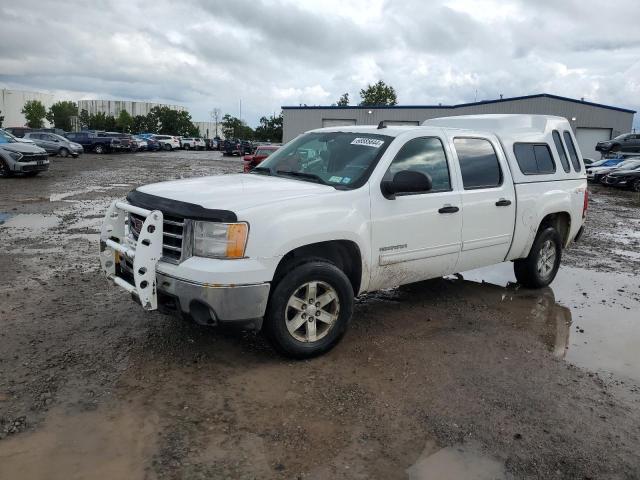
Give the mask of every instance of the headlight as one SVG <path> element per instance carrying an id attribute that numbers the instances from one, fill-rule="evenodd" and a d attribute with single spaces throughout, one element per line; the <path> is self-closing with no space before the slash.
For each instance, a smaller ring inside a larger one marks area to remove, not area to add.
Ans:
<path id="1" fill-rule="evenodd" d="M 194 221 L 194 243 L 193 254 L 197 256 L 213 258 L 220 258 L 235 259 L 244 257 L 248 234 L 249 227 L 247 223 L 218 223 L 202 221 Z"/>
<path id="2" fill-rule="evenodd" d="M 19 161 L 23 156 L 21 153 L 17 152 L 10 152 L 9 154 L 14 160 Z"/>

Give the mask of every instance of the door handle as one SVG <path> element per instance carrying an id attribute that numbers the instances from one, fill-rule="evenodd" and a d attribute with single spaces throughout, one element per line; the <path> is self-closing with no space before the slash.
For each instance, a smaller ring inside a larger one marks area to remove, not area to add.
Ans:
<path id="1" fill-rule="evenodd" d="M 444 214 L 451 213 L 455 213 L 459 211 L 459 208 L 456 206 L 446 205 L 444 206 L 438 210 L 439 213 Z"/>
<path id="2" fill-rule="evenodd" d="M 495 205 L 500 207 L 503 206 L 507 206 L 511 205 L 512 202 L 511 201 L 507 199 L 501 198 L 495 204 Z"/>

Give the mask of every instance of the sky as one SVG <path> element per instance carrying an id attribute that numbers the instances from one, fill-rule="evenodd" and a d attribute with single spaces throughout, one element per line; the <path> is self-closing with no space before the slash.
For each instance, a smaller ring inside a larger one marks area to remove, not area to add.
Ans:
<path id="1" fill-rule="evenodd" d="M 640 110 L 640 4 L 638 0 L 603 1 L 583 0 L 317 0 L 139 0 L 47 1 L 23 0 L 0 3 L 0 87 L 50 92 L 60 99 L 124 99 L 185 105 L 195 121 L 210 120 L 213 108 L 240 117 L 253 127 L 263 115 L 278 114 L 282 105 L 330 105 L 347 91 L 353 105 L 359 101 L 359 90 L 381 79 L 395 88 L 400 104 L 452 104 L 514 96 L 548 93 Z"/>

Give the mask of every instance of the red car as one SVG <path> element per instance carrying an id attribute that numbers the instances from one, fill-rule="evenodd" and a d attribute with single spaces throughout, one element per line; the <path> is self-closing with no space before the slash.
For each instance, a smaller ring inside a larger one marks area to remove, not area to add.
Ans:
<path id="1" fill-rule="evenodd" d="M 262 146 L 258 146 L 253 154 L 244 156 L 244 172 L 246 173 L 253 169 L 259 164 L 266 158 L 274 152 L 280 148 L 280 146 L 272 145 L 264 145 Z"/>

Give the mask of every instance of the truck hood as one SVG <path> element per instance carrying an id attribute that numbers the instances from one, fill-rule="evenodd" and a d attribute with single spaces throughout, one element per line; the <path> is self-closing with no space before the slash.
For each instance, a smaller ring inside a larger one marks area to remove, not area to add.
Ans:
<path id="1" fill-rule="evenodd" d="M 234 174 L 217 176 L 193 178 L 145 185 L 137 188 L 138 192 L 165 198 L 199 205 L 208 209 L 224 209 L 236 212 L 253 207 L 281 201 L 316 195 L 328 194 L 336 191 L 333 187 L 325 185 L 279 177 L 254 174 Z"/>

